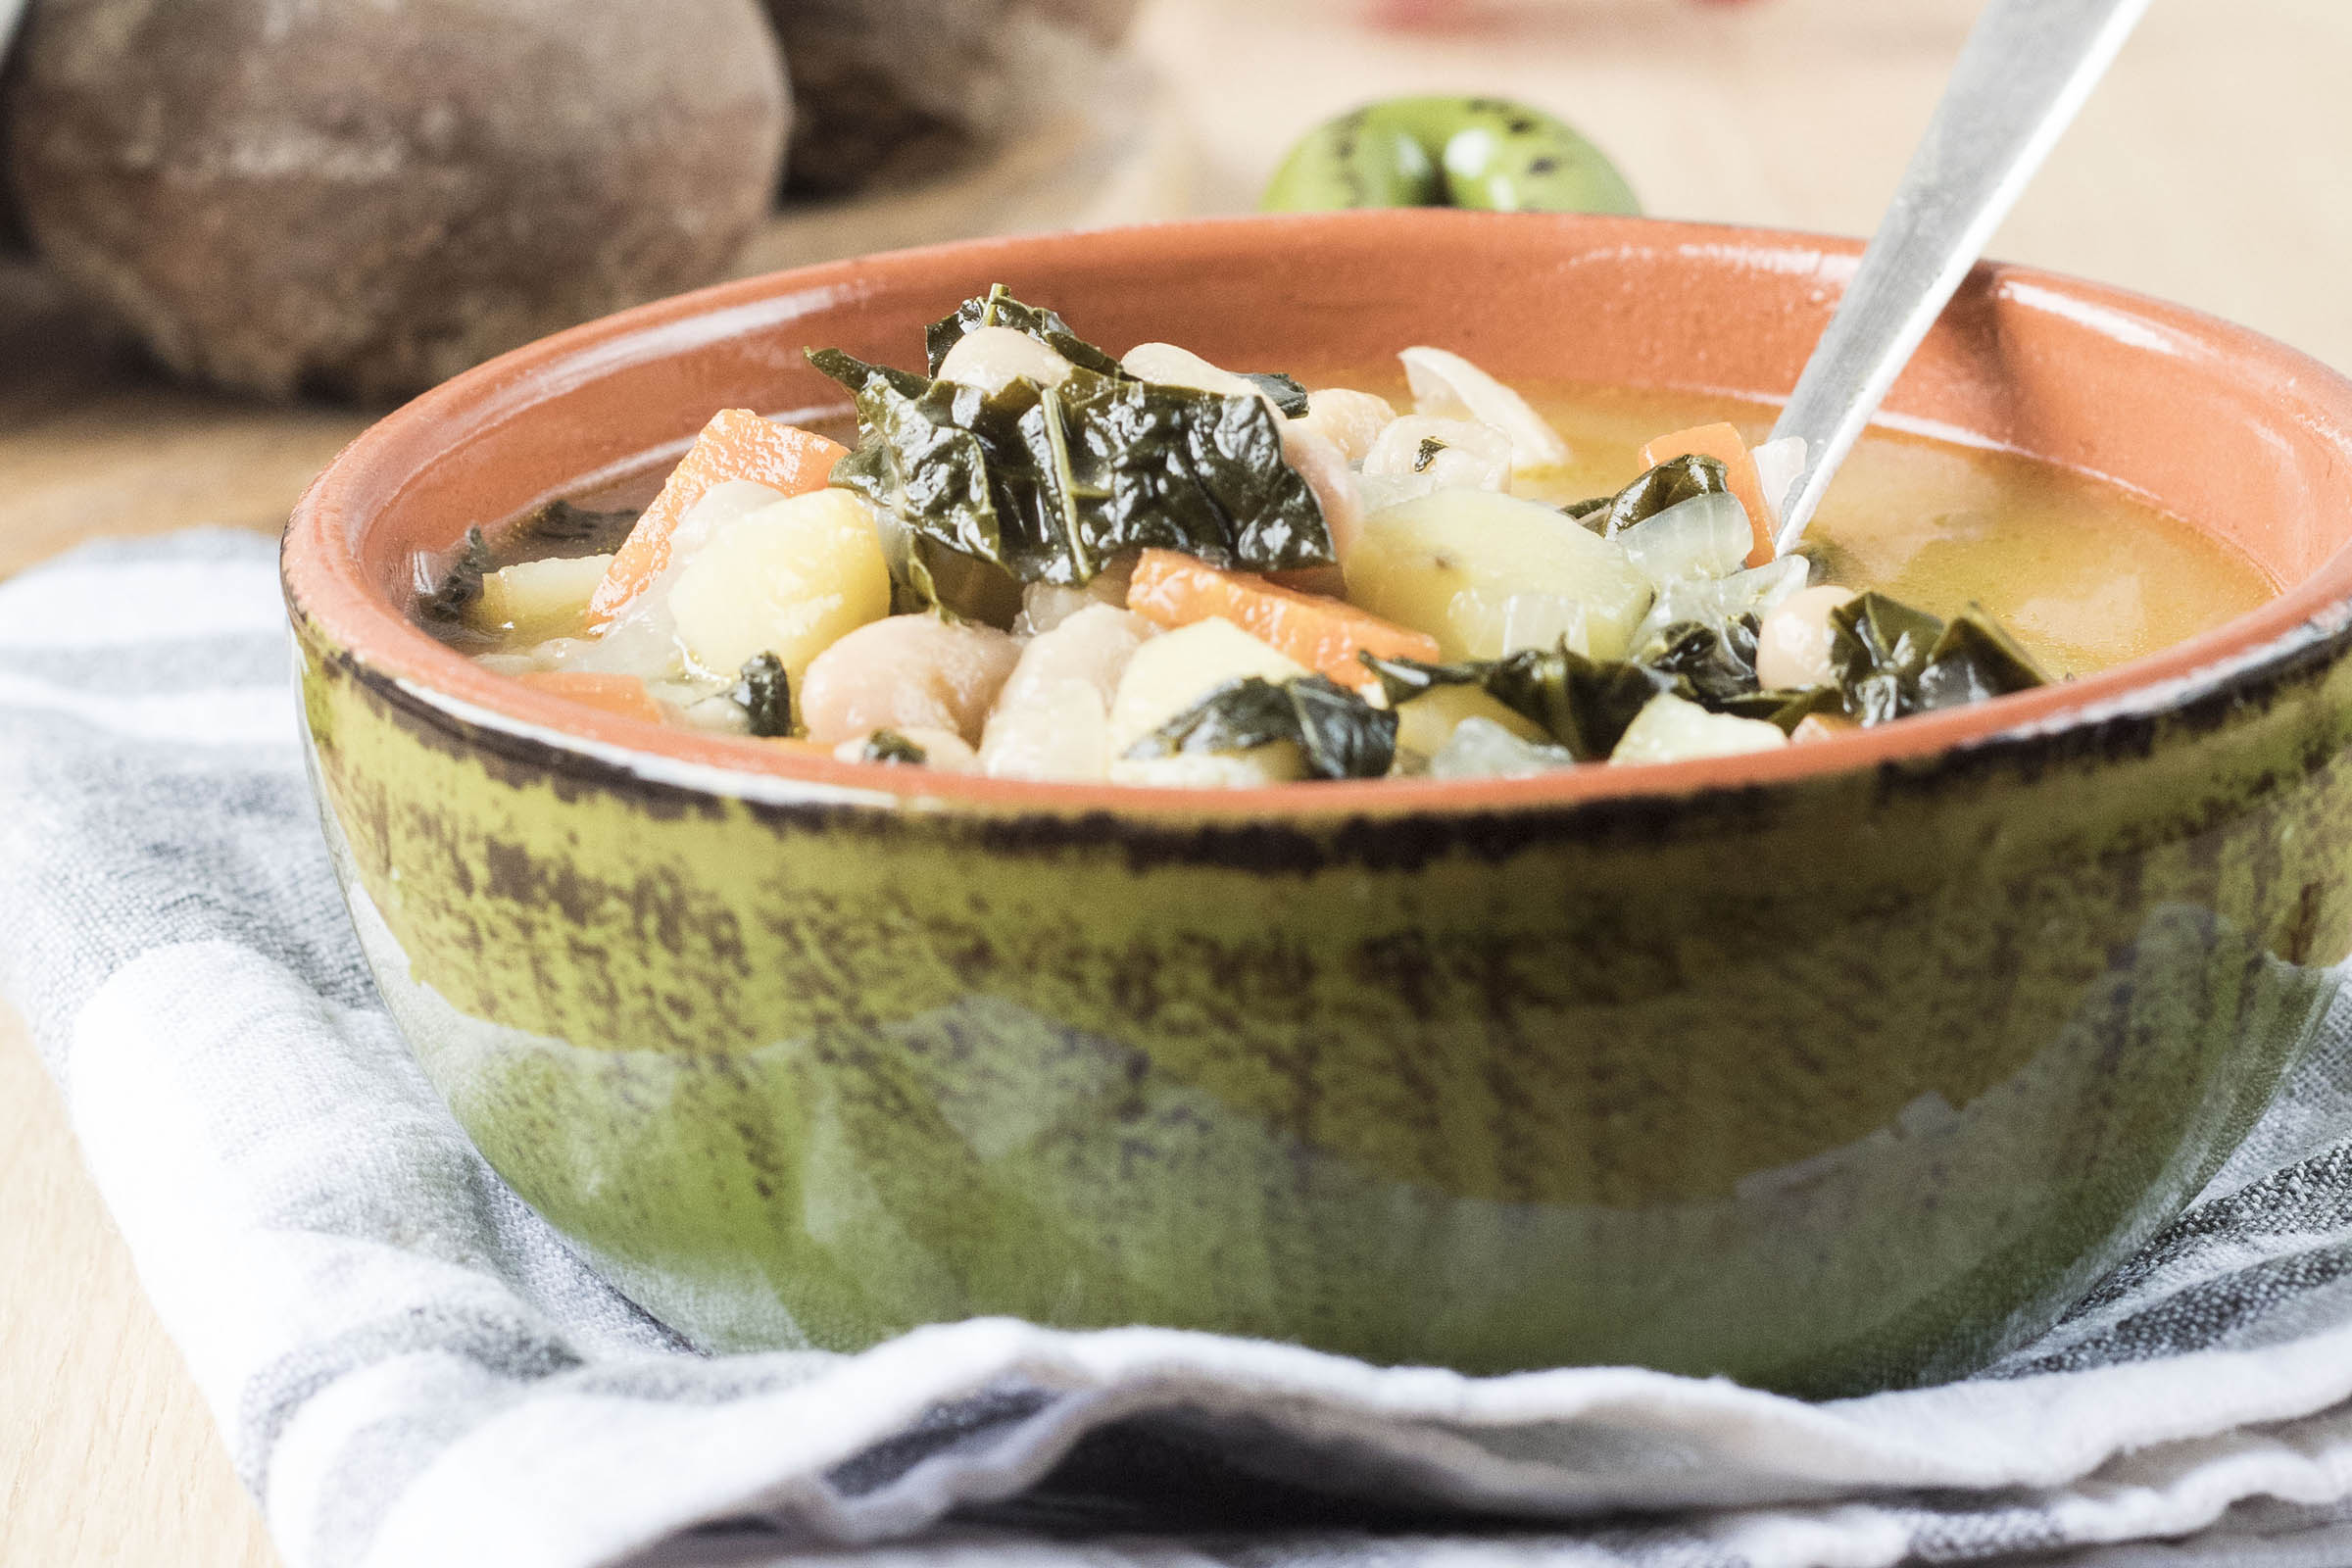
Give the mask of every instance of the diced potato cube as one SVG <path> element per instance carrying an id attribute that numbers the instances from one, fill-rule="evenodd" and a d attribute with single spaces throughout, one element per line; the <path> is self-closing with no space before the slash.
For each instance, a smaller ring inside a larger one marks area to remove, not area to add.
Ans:
<path id="1" fill-rule="evenodd" d="M 864 503 L 845 490 L 826 489 L 764 506 L 727 522 L 678 572 L 669 600 L 679 641 L 695 664 L 713 675 L 730 675 L 762 651 L 777 655 L 797 690 L 810 661 L 847 632 L 889 614 L 892 586 L 871 516 Z"/>
<path id="2" fill-rule="evenodd" d="M 481 596 L 470 609 L 469 617 L 480 628 L 510 634 L 518 640 L 539 641 L 576 631 L 583 624 L 589 599 L 608 572 L 612 557 L 608 554 L 572 559 L 555 559 L 518 563 L 484 575 Z"/>
<path id="3" fill-rule="evenodd" d="M 1609 758 L 1612 763 L 1663 762 L 1780 749 L 1788 744 L 1787 735 L 1770 722 L 1715 712 L 1666 692 L 1649 700 L 1627 729 Z"/>
<path id="4" fill-rule="evenodd" d="M 1574 648 L 1581 625 L 1584 653 L 1597 659 L 1621 659 L 1652 597 L 1652 586 L 1622 550 L 1549 507 L 1494 492 L 1446 489 L 1368 516 L 1356 545 L 1344 564 L 1349 599 L 1365 610 L 1437 637 L 1445 659 L 1497 658 L 1522 646 L 1549 645 L 1565 634 Z"/>
<path id="5" fill-rule="evenodd" d="M 1131 657 L 1112 704 L 1109 728 L 1112 759 L 1119 759 L 1138 741 L 1194 706 L 1213 689 L 1239 677 L 1255 676 L 1277 683 L 1310 673 L 1306 668 L 1221 617 L 1209 617 L 1143 643 Z"/>
<path id="6" fill-rule="evenodd" d="M 1486 718 L 1519 739 L 1542 743 L 1549 738 L 1540 726 L 1499 702 L 1476 685 L 1439 685 L 1424 695 L 1407 701 L 1398 710 L 1398 749 L 1435 758 L 1461 722 L 1470 717 Z"/>

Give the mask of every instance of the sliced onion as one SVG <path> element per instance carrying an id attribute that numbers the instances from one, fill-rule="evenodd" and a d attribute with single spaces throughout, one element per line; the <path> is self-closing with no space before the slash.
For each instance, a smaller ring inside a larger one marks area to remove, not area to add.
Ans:
<path id="1" fill-rule="evenodd" d="M 1740 570 L 1753 543 L 1753 531 L 1745 511 L 1732 495 L 1717 493 L 1696 496 L 1665 509 L 1613 536 L 1635 563 L 1661 590 L 1688 579 L 1722 579 Z"/>

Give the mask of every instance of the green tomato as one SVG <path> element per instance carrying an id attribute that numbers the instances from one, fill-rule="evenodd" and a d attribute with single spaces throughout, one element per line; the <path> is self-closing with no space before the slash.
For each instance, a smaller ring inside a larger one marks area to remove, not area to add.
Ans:
<path id="1" fill-rule="evenodd" d="M 1422 96 L 1387 100 L 1325 122 L 1298 143 L 1270 182 L 1259 205 L 1265 211 L 1311 211 L 1372 207 L 1444 206 L 1486 210 L 1639 214 L 1640 205 L 1623 176 L 1600 151 L 1563 121 L 1524 105 L 1494 98 Z"/>

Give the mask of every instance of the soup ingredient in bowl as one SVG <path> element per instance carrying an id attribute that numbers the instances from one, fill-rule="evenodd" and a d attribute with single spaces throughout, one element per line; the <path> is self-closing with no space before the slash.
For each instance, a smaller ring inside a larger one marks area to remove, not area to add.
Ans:
<path id="1" fill-rule="evenodd" d="M 668 595 L 680 648 L 695 666 L 707 672 L 732 674 L 758 654 L 774 654 L 797 684 L 811 661 L 850 633 L 889 612 L 892 586 L 871 519 L 856 498 L 844 492 L 824 490 L 775 502 L 730 521 L 681 566 Z"/>
<path id="2" fill-rule="evenodd" d="M 1339 599 L 1292 590 L 1249 574 L 1221 570 L 1175 551 L 1144 551 L 1131 580 L 1127 603 L 1133 610 L 1167 627 L 1178 627 L 1214 616 L 1229 620 L 1293 660 L 1344 684 L 1363 684 L 1368 678 L 1357 657 L 1366 652 L 1385 657 L 1436 659 L 1443 653 L 1434 637 L 1382 619 Z"/>
<path id="3" fill-rule="evenodd" d="M 1110 709 L 1134 653 L 1159 630 L 1144 616 L 1098 602 L 1079 609 L 1029 640 L 990 712 L 979 756 L 983 770 L 994 776 L 1089 782 L 1105 780 L 1111 760 Z"/>
<path id="4" fill-rule="evenodd" d="M 1344 564 L 1350 601 L 1397 624 L 1430 634 L 1446 658 L 1495 658 L 1520 649 L 1566 643 L 1580 652 L 1611 659 L 1623 654 L 1654 596 L 1654 588 L 1619 544 L 1597 535 L 1551 507 L 1480 489 L 1447 489 L 1376 513 L 1366 519 L 1357 547 Z"/>
<path id="5" fill-rule="evenodd" d="M 996 392 L 865 363 L 834 349 L 811 352 L 810 364 L 848 388 L 857 399 L 860 444 L 833 469 L 833 482 L 858 492 L 914 536 L 939 549 L 998 565 L 1018 579 L 1083 585 L 1120 553 L 1141 547 L 1177 549 L 1218 564 L 1271 571 L 1325 564 L 1333 559 L 1330 535 L 1310 485 L 1284 459 L 1280 416 L 1263 399 L 1144 381 L 1075 338 L 1058 318 L 994 295 L 978 310 L 935 326 L 929 340 L 934 363 L 944 365 L 965 332 L 988 325 L 1027 330 L 1074 365 L 1054 386 L 1019 377 Z M 925 600 L 941 602 L 937 576 L 918 553 L 912 589 Z"/>
<path id="6" fill-rule="evenodd" d="M 874 620 L 839 637 L 814 658 L 801 683 L 800 716 L 809 738 L 827 745 L 881 726 L 900 731 L 926 729 L 953 733 L 977 745 L 989 708 L 1020 658 L 1021 650 L 1011 637 L 994 628 L 920 612 Z"/>
<path id="7" fill-rule="evenodd" d="M 846 449 L 822 436 L 768 421 L 747 410 L 723 410 L 712 416 L 617 551 L 606 582 L 598 587 L 590 607 L 594 621 L 610 621 L 659 577 L 669 561 L 671 536 L 687 512 L 715 486 L 738 481 L 758 482 L 785 498 L 822 489 Z"/>
<path id="8" fill-rule="evenodd" d="M 2045 678 L 2022 647 L 1979 610 L 1946 619 L 1874 592 L 1812 585 L 1809 557 L 1771 558 L 1760 467 L 1732 424 L 1697 424 L 1649 442 L 1646 466 L 1613 492 L 1562 503 L 1559 492 L 1591 469 L 1535 404 L 1465 358 L 1422 345 L 1399 355 L 1415 412 L 1345 386 L 1306 392 L 1281 372 L 1234 372 L 1175 344 L 1145 343 L 1116 358 L 1054 314 L 998 289 L 968 301 L 926 332 L 927 375 L 819 349 L 808 357 L 858 399 L 854 448 L 734 409 L 716 414 L 614 550 L 592 553 L 625 517 L 546 509 L 494 544 L 477 529 L 444 571 L 419 577 L 418 617 L 489 642 L 492 666 L 588 705 L 846 758 L 1038 780 L 1224 787 L 1420 773 L 1452 778 L 1724 755 L 2020 691 Z"/>

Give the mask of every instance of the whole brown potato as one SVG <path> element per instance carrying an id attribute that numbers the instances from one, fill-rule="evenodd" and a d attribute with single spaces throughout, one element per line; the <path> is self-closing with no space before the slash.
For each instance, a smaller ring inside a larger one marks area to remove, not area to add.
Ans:
<path id="1" fill-rule="evenodd" d="M 2 142 L 24 221 L 40 254 L 89 299 L 124 318 L 175 371 L 276 397 L 316 391 L 372 400 L 403 396 L 547 330 L 717 277 L 772 199 L 788 122 L 788 95 L 776 47 L 756 0 L 34 0 L 11 63 Z"/>
<path id="2" fill-rule="evenodd" d="M 0 0 L 0 172 L 5 170 L 6 159 L 4 107 L 7 89 L 7 63 L 16 27 L 21 19 L 24 0 Z M 0 262 L 26 248 L 26 243 L 5 176 L 0 174 Z"/>
<path id="3" fill-rule="evenodd" d="M 786 53 L 797 109 L 786 186 L 794 194 L 836 196 L 896 173 L 927 171 L 1054 111 L 1054 99 L 1090 71 L 1126 30 L 1139 0 L 765 0 Z"/>

